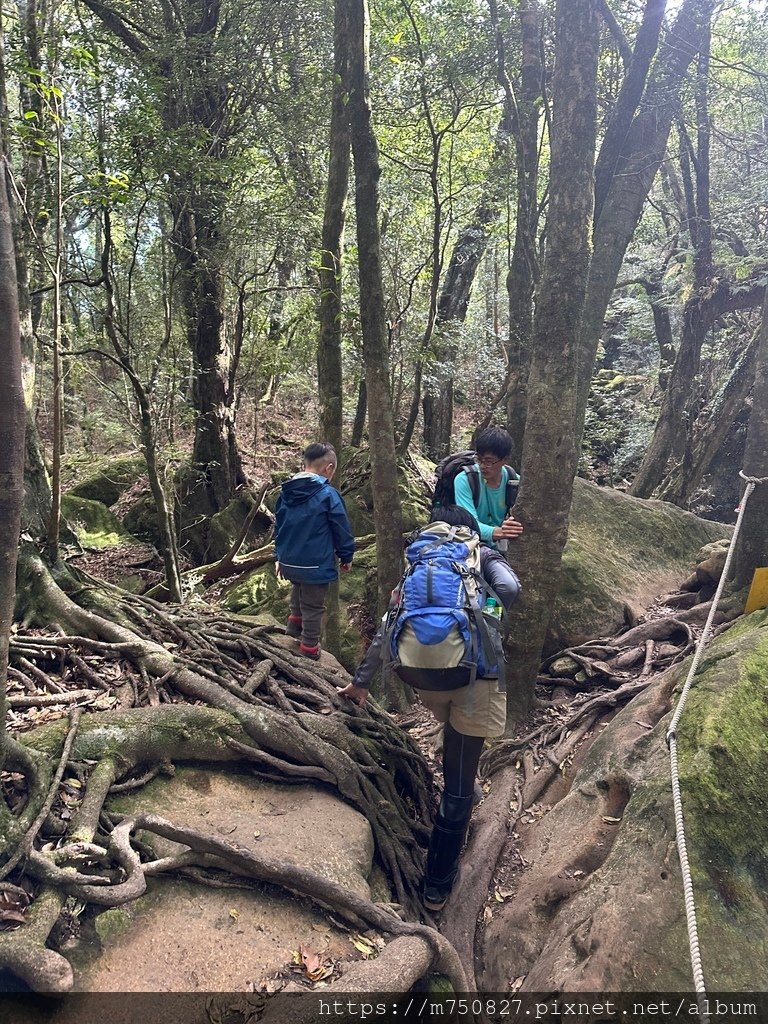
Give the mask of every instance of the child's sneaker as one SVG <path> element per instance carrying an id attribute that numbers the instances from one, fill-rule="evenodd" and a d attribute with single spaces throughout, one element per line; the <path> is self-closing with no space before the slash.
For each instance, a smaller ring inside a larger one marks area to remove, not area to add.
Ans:
<path id="1" fill-rule="evenodd" d="M 316 661 L 320 659 L 320 645 L 310 646 L 302 642 L 299 648 L 299 654 Z"/>
<path id="2" fill-rule="evenodd" d="M 296 638 L 300 638 L 302 631 L 302 616 L 289 615 L 286 627 L 286 634 L 291 637 Z"/>

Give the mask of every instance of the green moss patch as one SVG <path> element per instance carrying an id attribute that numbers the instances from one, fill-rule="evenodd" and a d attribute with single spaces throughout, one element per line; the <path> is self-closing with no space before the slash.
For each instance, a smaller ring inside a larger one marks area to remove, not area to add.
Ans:
<path id="1" fill-rule="evenodd" d="M 738 632 L 729 631 L 721 642 L 711 648 L 700 667 L 689 695 L 679 734 L 680 761 L 686 811 L 690 819 L 689 830 L 702 867 L 722 890 L 723 901 L 739 900 L 740 878 L 745 872 L 763 882 L 768 878 L 768 797 L 765 790 L 768 777 L 768 611 L 746 617 Z"/>
<path id="2" fill-rule="evenodd" d="M 627 607 L 644 607 L 656 596 L 674 588 L 692 571 L 698 551 L 705 545 L 731 535 L 731 527 L 703 520 L 666 502 L 637 499 L 610 488 L 602 488 L 577 478 L 574 487 L 568 542 L 564 553 L 560 588 L 547 642 L 547 653 L 603 635 L 612 635 L 624 624 Z"/>
<path id="3" fill-rule="evenodd" d="M 79 542 L 83 547 L 98 550 L 134 541 L 133 539 L 113 513 L 102 502 L 76 496 L 70 493 L 62 496 L 62 514 L 75 532 Z"/>

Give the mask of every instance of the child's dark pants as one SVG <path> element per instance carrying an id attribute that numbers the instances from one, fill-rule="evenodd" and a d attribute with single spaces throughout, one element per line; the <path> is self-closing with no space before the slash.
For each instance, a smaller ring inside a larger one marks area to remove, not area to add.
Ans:
<path id="1" fill-rule="evenodd" d="M 320 641 L 325 600 L 329 584 L 317 584 L 299 583 L 293 582 L 290 604 L 291 615 L 301 617 L 302 623 L 301 641 L 306 647 L 316 647 Z"/>

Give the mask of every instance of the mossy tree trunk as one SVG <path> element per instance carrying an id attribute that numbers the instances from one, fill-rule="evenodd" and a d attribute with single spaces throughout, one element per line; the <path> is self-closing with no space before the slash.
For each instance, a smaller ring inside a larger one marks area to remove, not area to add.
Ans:
<path id="1" fill-rule="evenodd" d="M 348 106 L 354 164 L 360 292 L 360 308 L 368 406 L 369 441 L 378 567 L 379 600 L 382 609 L 386 607 L 390 593 L 398 581 L 402 570 L 402 517 L 398 487 L 393 412 L 389 373 L 390 368 L 381 265 L 378 184 L 380 176 L 379 152 L 373 125 L 368 83 L 369 69 L 369 17 L 367 0 L 338 0 L 346 8 L 348 28 Z"/>
<path id="2" fill-rule="evenodd" d="M 7 164 L 3 156 L 0 186 L 0 364 L 2 368 L 0 375 L 0 766 L 4 766 L 7 754 L 5 741 L 6 698 L 9 640 L 15 600 L 17 556 L 24 496 L 24 434 L 26 413 L 22 380 L 20 335 L 16 267 L 11 217 L 8 195 Z"/>
<path id="3" fill-rule="evenodd" d="M 662 480 L 676 439 L 686 432 L 685 422 L 692 382 L 698 372 L 702 345 L 708 332 L 724 314 L 740 309 L 753 308 L 762 301 L 766 286 L 759 281 L 735 286 L 724 278 L 712 283 L 706 290 L 695 294 L 685 304 L 680 344 L 672 368 L 653 436 L 630 489 L 631 494 L 638 497 L 649 497 Z M 668 488 L 665 498 L 682 504 L 690 494 L 693 485 L 694 453 L 693 445 L 689 443 L 681 454 L 680 479 L 675 488 Z"/>
<path id="4" fill-rule="evenodd" d="M 342 448 L 343 402 L 342 349 L 342 276 L 343 242 L 350 169 L 350 129 L 346 106 L 345 85 L 347 68 L 345 9 L 340 0 L 334 5 L 334 68 L 331 115 L 328 174 L 321 242 L 319 329 L 317 357 L 320 413 L 320 429 L 323 440 L 330 442 L 340 456 Z M 338 657 L 341 652 L 341 631 L 338 582 L 330 587 L 326 606 L 325 647 Z M 342 474 L 339 466 L 337 477 Z"/>
<path id="5" fill-rule="evenodd" d="M 732 434 L 755 380 L 755 367 L 760 327 L 740 354 L 736 364 L 723 385 L 696 422 L 690 446 L 689 458 L 673 467 L 667 474 L 658 490 L 658 497 L 683 507 L 687 506 L 694 492 L 708 472 L 724 443 Z"/>
<path id="6" fill-rule="evenodd" d="M 508 703 L 510 718 L 514 721 L 528 714 L 549 618 L 558 586 L 560 560 L 567 536 L 573 481 L 577 467 L 580 424 L 577 415 L 577 339 L 589 268 L 591 223 L 594 199 L 593 175 L 596 129 L 596 78 L 600 28 L 597 0 L 559 0 L 556 13 L 556 52 L 553 85 L 554 108 L 547 251 L 543 268 L 533 334 L 533 354 L 529 382 L 530 399 L 523 452 L 521 490 L 516 509 L 527 530 L 515 544 L 515 565 L 523 584 L 523 598 L 512 614 L 508 642 Z"/>
<path id="7" fill-rule="evenodd" d="M 758 343 L 755 377 L 744 464 L 744 474 L 763 479 L 768 478 L 768 289 L 766 289 Z M 749 585 L 755 568 L 768 566 L 768 532 L 765 527 L 768 520 L 768 483 L 762 483 L 756 486 L 749 500 L 742 525 L 742 530 L 735 556 L 735 582 L 738 587 Z"/>
<path id="8" fill-rule="evenodd" d="M 513 460 L 519 460 L 522 449 L 527 411 L 527 386 L 530 366 L 534 287 L 539 273 L 536 238 L 539 219 L 538 174 L 539 122 L 543 105 L 544 71 L 541 56 L 541 37 L 544 11 L 538 0 L 526 0 L 519 5 L 522 64 L 519 95 L 517 103 L 506 72 L 504 38 L 498 24 L 498 15 L 494 19 L 497 39 L 498 77 L 504 89 L 515 140 L 517 192 L 514 245 L 506 282 L 509 312 L 507 415 L 507 427 L 513 439 Z M 490 9 L 495 12 L 495 1 Z"/>

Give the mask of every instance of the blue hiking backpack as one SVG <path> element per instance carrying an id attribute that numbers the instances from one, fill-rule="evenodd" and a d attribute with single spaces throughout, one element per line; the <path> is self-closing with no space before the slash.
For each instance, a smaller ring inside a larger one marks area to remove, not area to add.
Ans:
<path id="1" fill-rule="evenodd" d="M 399 586 L 397 602 L 388 614 L 382 647 L 384 659 L 404 682 L 421 689 L 448 690 L 468 685 L 480 677 L 498 677 L 503 690 L 503 660 L 500 619 L 484 611 L 488 597 L 492 597 L 503 610 L 500 600 L 480 574 L 479 537 L 466 527 L 453 527 L 440 522 L 431 524 L 405 550 L 408 566 Z"/>

